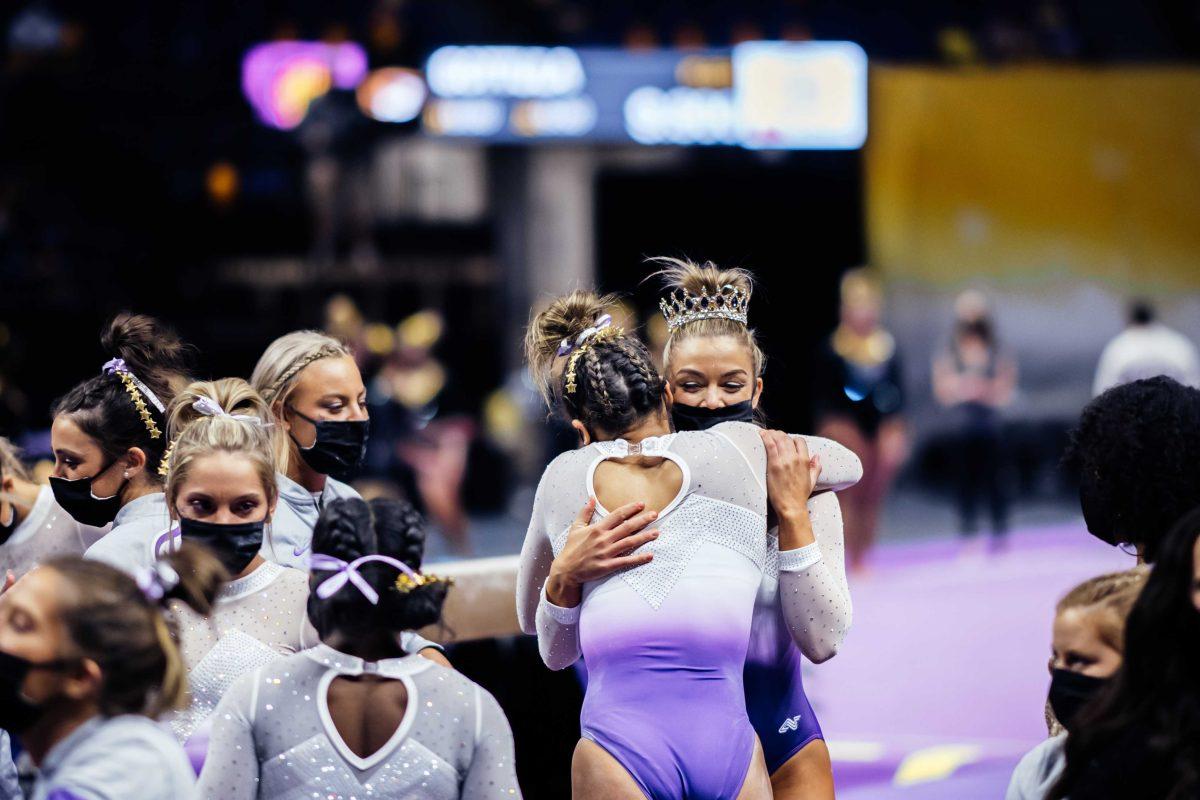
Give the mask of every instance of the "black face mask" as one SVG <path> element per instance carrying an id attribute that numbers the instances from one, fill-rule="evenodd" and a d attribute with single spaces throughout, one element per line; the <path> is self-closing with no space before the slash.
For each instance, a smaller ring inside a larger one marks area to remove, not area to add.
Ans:
<path id="1" fill-rule="evenodd" d="M 318 420 L 309 417 L 291 407 L 293 413 L 311 423 L 316 428 L 316 439 L 311 447 L 305 448 L 291 436 L 306 464 L 316 472 L 341 480 L 353 476 L 364 460 L 369 432 L 369 420 L 348 420 L 344 421 Z"/>
<path id="2" fill-rule="evenodd" d="M 1056 717 L 1069 732 L 1080 709 L 1098 693 L 1111 679 L 1093 677 L 1065 669 L 1053 669 L 1048 699 Z"/>
<path id="3" fill-rule="evenodd" d="M 0 728 L 18 734 L 30 728 L 45 712 L 45 703 L 36 704 L 27 699 L 22 692 L 22 686 L 26 676 L 31 670 L 40 669 L 59 671 L 76 664 L 77 659 L 62 659 L 39 663 L 35 663 L 21 657 L 0 651 Z"/>
<path id="4" fill-rule="evenodd" d="M 1081 482 L 1079 491 L 1081 510 L 1088 532 L 1102 541 L 1115 546 L 1121 543 L 1113 521 L 1113 515 L 1109 502 L 1085 479 Z"/>
<path id="5" fill-rule="evenodd" d="M 112 522 L 121 506 L 121 494 L 129 480 L 124 482 L 115 494 L 110 497 L 98 498 L 92 492 L 91 487 L 94 481 L 114 465 L 115 460 L 104 467 L 92 477 L 72 480 L 55 477 L 49 478 L 53 494 L 57 503 L 74 519 L 81 524 L 97 527 L 102 527 Z"/>
<path id="6" fill-rule="evenodd" d="M 731 421 L 753 421 L 755 411 L 751 399 L 734 404 L 715 408 L 707 408 L 696 406 L 688 406 L 678 403 L 672 404 L 671 415 L 676 431 L 686 431 L 705 430 L 718 424 Z"/>
<path id="7" fill-rule="evenodd" d="M 199 544 L 210 550 L 234 577 L 243 571 L 260 551 L 263 543 L 265 521 L 225 524 L 212 523 L 181 517 L 179 523 L 182 540 Z"/>

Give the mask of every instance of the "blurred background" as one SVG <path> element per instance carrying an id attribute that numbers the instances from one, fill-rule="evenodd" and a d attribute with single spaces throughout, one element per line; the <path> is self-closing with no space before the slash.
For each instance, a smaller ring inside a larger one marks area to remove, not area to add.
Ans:
<path id="1" fill-rule="evenodd" d="M 773 426 L 814 432 L 830 407 L 821 356 L 853 305 L 894 342 L 898 375 L 883 400 L 838 384 L 851 403 L 872 402 L 903 425 L 896 484 L 880 515 L 881 550 L 855 575 L 856 627 L 842 655 L 810 680 L 844 797 L 979 796 L 953 781 L 994 778 L 1039 736 L 1051 602 L 1076 580 L 1127 559 L 1084 538 L 1074 489 L 1056 468 L 1066 433 L 1095 390 L 1118 380 L 1166 371 L 1188 381 L 1187 359 L 1137 349 L 1099 370 L 1103 348 L 1129 325 L 1167 327 L 1194 343 L 1200 335 L 1200 4 L 1192 0 L 1012 0 L 1008 2 L 594 2 L 590 0 L 376 0 L 372 2 L 13 2 L 0 9 L 0 433 L 45 458 L 50 402 L 102 363 L 97 334 L 105 318 L 123 307 L 164 317 L 198 348 L 202 375 L 247 375 L 268 341 L 293 328 L 321 327 L 354 343 L 371 393 L 373 446 L 360 489 L 414 496 L 437 526 L 429 560 L 512 556 L 523 537 L 534 484 L 547 460 L 574 440 L 547 418 L 521 365 L 519 340 L 532 308 L 577 285 L 627 293 L 627 325 L 663 337 L 645 256 L 674 255 L 752 269 L 760 279 L 750 313 L 769 357 L 764 404 Z M 527 797 L 561 797 L 579 694 L 571 677 L 546 673 L 517 638 L 461 644 L 455 662 L 496 691 L 516 727 Z M 953 382 L 980 348 L 998 387 L 984 428 L 963 418 Z M 953 688 L 979 685 L 981 647 L 992 663 L 997 705 L 968 715 Z M 955 539 L 986 510 L 1000 536 L 977 554 Z M 505 658 L 528 666 L 530 686 L 502 685 L 493 668 Z M 964 485 L 961 455 L 969 450 L 991 467 Z M 528 706 L 532 697 L 555 696 L 552 724 Z M 869 265 L 864 284 L 842 283 L 847 270 Z"/>

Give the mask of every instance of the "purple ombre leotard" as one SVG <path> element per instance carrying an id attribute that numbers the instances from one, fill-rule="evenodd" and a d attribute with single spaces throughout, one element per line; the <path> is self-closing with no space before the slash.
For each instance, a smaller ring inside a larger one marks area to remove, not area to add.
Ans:
<path id="1" fill-rule="evenodd" d="M 756 737 L 747 715 L 742 676 L 754 605 L 768 556 L 764 449 L 756 427 L 745 423 L 726 423 L 702 432 L 687 432 L 642 440 L 640 454 L 673 460 L 684 474 L 680 493 L 655 522 L 660 538 L 644 546 L 655 554 L 653 562 L 585 584 L 581 606 L 564 610 L 539 599 L 553 557 L 564 544 L 570 523 L 592 492 L 592 476 L 599 462 L 640 451 L 623 440 L 597 443 L 559 456 L 547 469 L 540 484 L 518 578 L 518 609 L 524 629 L 538 632 L 542 656 L 550 668 L 560 669 L 585 656 L 589 677 L 581 718 L 582 733 L 622 764 L 648 797 L 660 800 L 714 800 L 737 797 L 750 766 Z"/>

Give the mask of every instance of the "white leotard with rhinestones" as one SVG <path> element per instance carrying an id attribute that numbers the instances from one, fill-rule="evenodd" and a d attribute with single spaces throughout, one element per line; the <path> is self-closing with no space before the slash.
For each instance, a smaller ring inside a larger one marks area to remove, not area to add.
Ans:
<path id="1" fill-rule="evenodd" d="M 780 553 L 774 531 L 767 537 L 763 575 L 755 605 L 755 635 L 774 640 L 777 619 L 781 618 L 801 652 L 818 663 L 835 654 L 851 624 L 852 606 L 844 565 L 844 543 L 840 510 L 833 492 L 854 485 L 862 476 L 862 463 L 851 451 L 836 442 L 820 437 L 802 436 L 811 455 L 818 455 L 823 469 L 814 490 L 828 493 L 812 497 L 808 506 L 816 541 L 813 545 Z M 576 489 L 575 496 L 564 497 L 552 487 L 567 487 L 567 476 L 552 476 L 549 467 L 538 490 L 534 512 L 522 552 L 519 571 L 517 607 L 521 628 L 528 633 L 537 633 L 544 660 L 552 668 L 561 669 L 579 658 L 579 609 L 560 609 L 547 602 L 541 592 L 552 561 L 565 538 L 565 530 L 588 495 Z M 732 423 L 709 429 L 727 434 L 731 425 L 741 429 L 743 439 L 756 428 L 744 423 Z M 659 563 L 663 537 L 644 546 Z M 756 471 L 751 483 L 765 494 L 764 471 Z M 617 443 L 592 444 L 575 454 L 602 447 L 611 450 Z M 591 462 L 596 454 L 572 457 Z M 582 485 L 583 479 L 576 476 L 576 483 Z"/>
<path id="2" fill-rule="evenodd" d="M 322 645 L 273 662 L 241 677 L 223 698 L 214 715 L 209 754 L 198 787 L 198 797 L 225 800 L 339 798 L 392 798 L 408 800 L 473 800 L 521 797 L 514 770 L 512 734 L 502 710 L 490 694 L 460 674 L 416 655 L 369 663 Z M 364 759 L 352 752 L 337 732 L 326 704 L 329 685 L 336 677 L 372 674 L 405 682 L 408 706 L 397 730 L 381 749 Z"/>
<path id="3" fill-rule="evenodd" d="M 219 593 L 211 617 L 206 619 L 180 603 L 173 604 L 179 623 L 182 654 L 187 667 L 191 701 L 189 706 L 171 719 L 171 726 L 179 741 L 187 741 L 213 711 L 223 695 L 238 677 L 277 658 L 317 644 L 318 638 L 305 613 L 309 592 L 308 573 L 265 561 L 249 575 L 226 584 Z"/>
<path id="4" fill-rule="evenodd" d="M 7 542 L 0 546 L 0 576 L 10 569 L 18 577 L 48 559 L 64 555 L 81 555 L 105 534 L 107 527 L 96 528 L 78 523 L 55 502 L 51 488 L 45 485 L 39 490 L 36 501 L 26 517 L 15 529 Z"/>

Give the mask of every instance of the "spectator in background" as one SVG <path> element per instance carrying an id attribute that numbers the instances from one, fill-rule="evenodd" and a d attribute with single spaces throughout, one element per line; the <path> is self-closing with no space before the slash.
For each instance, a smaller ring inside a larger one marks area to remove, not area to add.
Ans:
<path id="1" fill-rule="evenodd" d="M 1115 386 L 1144 378 L 1165 375 L 1189 386 L 1200 386 L 1200 356 L 1195 345 L 1183 335 L 1158 321 L 1154 307 L 1148 301 L 1136 300 L 1130 306 L 1127 327 L 1107 344 L 1101 356 L 1094 381 L 1093 397 Z"/>
<path id="2" fill-rule="evenodd" d="M 1200 390 L 1182 385 L 1169 377 L 1159 376 L 1112 388 L 1085 406 L 1078 426 L 1071 433 L 1063 464 L 1079 480 L 1081 509 L 1089 533 L 1108 543 L 1133 545 L 1140 561 L 1155 563 L 1163 537 L 1181 516 L 1200 505 Z"/>
<path id="3" fill-rule="evenodd" d="M 1160 555 L 1126 623 L 1124 660 L 1113 681 L 1083 708 L 1065 744 L 1066 762 L 1062 776 L 1047 797 L 1087 800 L 1091 798 L 1153 800 L 1164 798 L 1184 800 L 1200 796 L 1200 546 L 1200 510 L 1194 510 L 1182 518 L 1163 541 Z"/>
<path id="4" fill-rule="evenodd" d="M 815 404 L 818 416 L 818 435 L 841 443 L 858 455 L 863 464 L 863 478 L 857 485 L 841 493 L 848 562 L 852 570 L 860 570 L 875 539 L 879 513 L 892 481 L 908 453 L 908 435 L 903 417 L 904 395 L 900 357 L 894 337 L 882 326 L 883 294 L 881 285 L 865 268 L 848 271 L 842 279 L 840 323 L 827 343 L 817 381 Z"/>
<path id="5" fill-rule="evenodd" d="M 968 537 L 976 530 L 977 505 L 981 495 L 986 495 L 990 509 L 994 541 L 999 542 L 1008 526 L 1008 500 L 1003 483 L 1003 449 L 1000 442 L 1000 411 L 1011 403 L 1016 385 L 1017 369 L 1015 360 L 999 346 L 986 298 L 976 290 L 961 294 L 955 304 L 955 325 L 949 347 L 934 360 L 932 373 L 934 394 L 940 404 L 948 408 L 958 431 L 957 451 L 960 458 L 958 496 L 961 532 Z"/>
<path id="6" fill-rule="evenodd" d="M 1123 655 L 1125 621 L 1147 578 L 1148 570 L 1143 566 L 1126 571 L 1099 576 L 1081 583 L 1066 594 L 1056 607 L 1052 636 L 1052 654 L 1049 666 L 1051 677 L 1048 699 L 1051 736 L 1024 756 L 1014 771 L 1005 800 L 1041 800 L 1061 775 L 1065 757 L 1066 733 L 1074 728 L 1077 713 L 1107 683 L 1120 667 Z"/>

